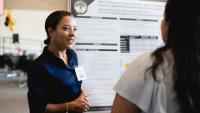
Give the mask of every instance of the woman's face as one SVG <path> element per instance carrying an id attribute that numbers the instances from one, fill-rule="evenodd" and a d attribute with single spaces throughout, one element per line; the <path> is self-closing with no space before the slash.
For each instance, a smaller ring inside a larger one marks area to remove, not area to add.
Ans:
<path id="1" fill-rule="evenodd" d="M 164 18 L 161 23 L 161 32 L 162 38 L 164 43 L 166 44 L 168 37 L 168 29 L 169 25 L 168 20 L 167 22 Z"/>
<path id="2" fill-rule="evenodd" d="M 76 34 L 76 28 L 75 21 L 74 17 L 70 16 L 64 16 L 60 21 L 55 30 L 54 30 L 50 33 L 51 35 L 51 39 L 52 37 L 51 42 L 53 43 L 60 49 L 64 50 L 65 49 L 71 49 L 75 40 Z"/>

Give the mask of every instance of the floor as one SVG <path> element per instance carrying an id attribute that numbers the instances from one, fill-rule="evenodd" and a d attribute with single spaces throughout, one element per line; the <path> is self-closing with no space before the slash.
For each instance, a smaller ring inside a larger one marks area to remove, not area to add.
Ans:
<path id="1" fill-rule="evenodd" d="M 26 97 L 27 89 L 28 88 L 20 88 L 18 85 L 19 83 L 15 81 L 11 81 L 3 80 L 5 81 L 0 81 L 0 113 L 27 113 L 29 112 L 28 108 L 27 95 Z"/>
<path id="2" fill-rule="evenodd" d="M 19 87 L 19 82 L 11 80 L 0 80 L 0 113 L 29 113 L 27 98 L 26 93 L 27 95 L 27 87 Z M 110 111 L 103 111 L 101 112 L 88 112 L 91 113 L 110 113 Z"/>

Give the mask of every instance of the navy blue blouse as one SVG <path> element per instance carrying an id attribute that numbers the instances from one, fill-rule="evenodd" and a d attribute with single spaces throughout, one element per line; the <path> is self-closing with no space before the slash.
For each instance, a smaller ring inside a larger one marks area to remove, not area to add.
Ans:
<path id="1" fill-rule="evenodd" d="M 47 50 L 47 47 L 45 47 L 42 54 L 34 61 L 29 72 L 28 73 L 28 98 L 30 113 L 43 113 L 47 104 L 49 103 L 54 104 L 69 102 L 74 100 L 80 95 L 81 89 L 81 82 L 78 82 L 75 72 L 74 68 L 78 66 L 77 56 L 75 52 L 72 49 L 67 51 L 66 53 L 68 57 L 68 65 L 64 65 L 66 64 L 60 59 Z"/>

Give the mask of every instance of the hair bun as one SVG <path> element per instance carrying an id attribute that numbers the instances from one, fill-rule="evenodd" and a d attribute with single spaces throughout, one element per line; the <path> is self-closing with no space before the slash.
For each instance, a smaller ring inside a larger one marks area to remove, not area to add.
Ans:
<path id="1" fill-rule="evenodd" d="M 44 40 L 44 44 L 47 45 L 50 43 L 50 38 L 48 36 L 48 38 Z"/>

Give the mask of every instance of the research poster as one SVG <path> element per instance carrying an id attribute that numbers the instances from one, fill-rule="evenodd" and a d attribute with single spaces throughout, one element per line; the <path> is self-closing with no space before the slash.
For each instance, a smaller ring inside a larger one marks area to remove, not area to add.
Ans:
<path id="1" fill-rule="evenodd" d="M 77 53 L 80 66 L 84 67 L 87 79 L 83 80 L 82 85 L 82 89 L 88 92 L 90 105 L 90 111 L 101 111 L 110 110 L 112 106 L 115 95 L 115 91 L 112 89 L 117 82 L 132 60 L 139 55 L 143 54 L 144 52 L 148 52 L 152 51 L 163 44 L 160 35 L 160 22 L 163 17 L 164 3 L 158 2 L 148 2 L 132 0 L 71 0 L 71 12 L 75 15 L 76 19 L 77 29 L 77 37 L 75 47 Z"/>

